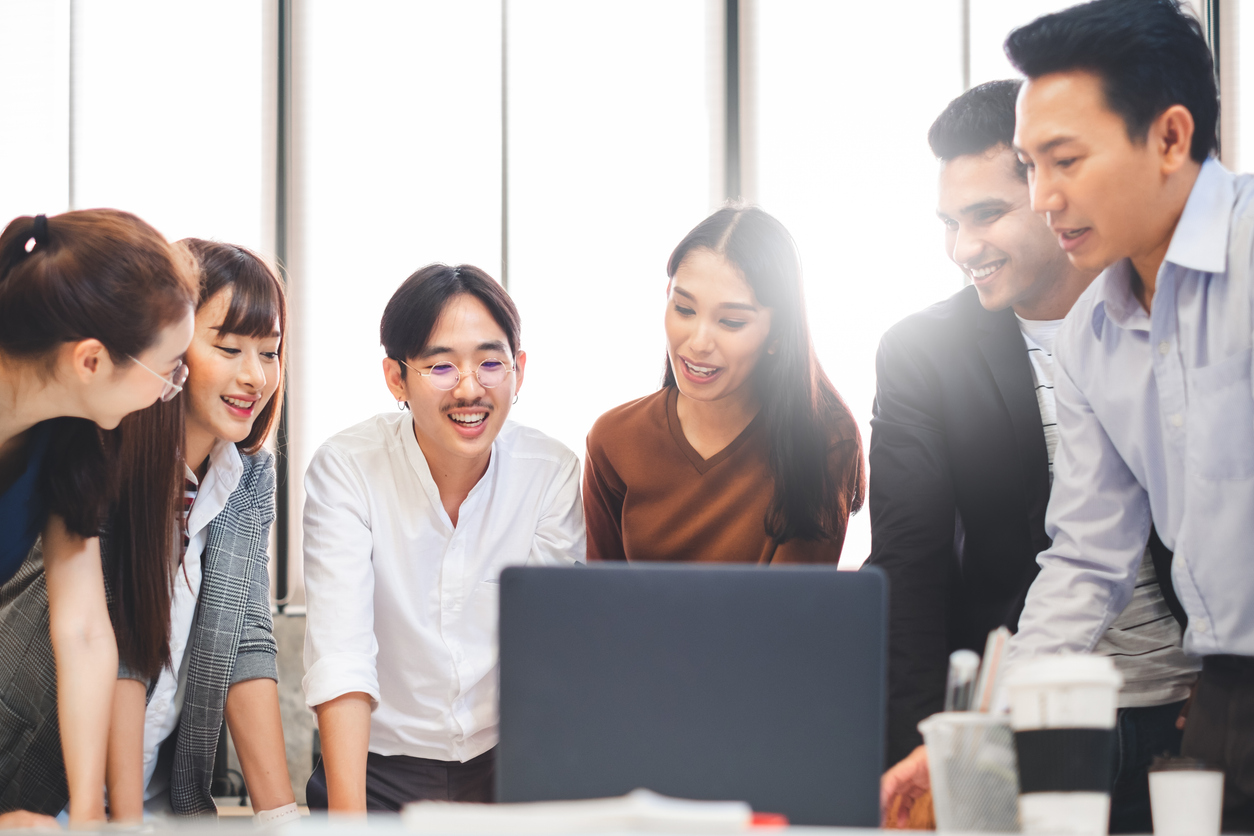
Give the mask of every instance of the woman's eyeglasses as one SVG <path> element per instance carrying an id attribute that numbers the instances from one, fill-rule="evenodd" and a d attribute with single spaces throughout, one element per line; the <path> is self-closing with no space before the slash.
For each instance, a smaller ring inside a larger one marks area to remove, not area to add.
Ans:
<path id="1" fill-rule="evenodd" d="M 127 355 L 127 357 L 163 382 L 164 386 L 160 396 L 161 402 L 168 402 L 183 389 L 183 385 L 188 378 L 189 368 L 182 360 L 169 376 L 163 376 L 153 370 L 131 355 Z"/>
<path id="2" fill-rule="evenodd" d="M 456 388 L 461 378 L 461 370 L 455 365 L 448 362 L 437 363 L 425 372 L 415 368 L 404 361 L 400 361 L 409 369 L 419 375 L 428 379 L 433 386 L 442 391 L 449 391 Z M 486 389 L 494 388 L 502 384 L 506 378 L 515 368 L 498 359 L 488 359 L 481 362 L 474 373 L 480 385 Z"/>

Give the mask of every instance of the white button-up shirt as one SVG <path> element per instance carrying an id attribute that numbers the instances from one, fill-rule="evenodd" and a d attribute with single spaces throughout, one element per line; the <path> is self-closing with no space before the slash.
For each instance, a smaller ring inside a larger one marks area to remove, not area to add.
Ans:
<path id="1" fill-rule="evenodd" d="M 306 474 L 303 544 L 307 609 L 304 692 L 310 708 L 349 692 L 365 692 L 377 703 L 372 716 L 369 751 L 384 755 L 403 755 L 464 762 L 488 750 L 497 743 L 497 627 L 500 571 L 509 565 L 571 565 L 586 559 L 578 459 L 567 447 L 535 430 L 507 421 L 493 444 L 488 469 L 461 504 L 457 526 L 452 525 L 413 430 L 412 416 L 406 412 L 378 415 L 331 438 L 316 452 Z"/>
<path id="2" fill-rule="evenodd" d="M 170 652 L 172 665 L 161 671 L 146 709 L 144 731 L 144 770 L 145 800 L 152 799 L 168 789 L 170 775 L 154 775 L 160 746 L 177 727 L 182 707 L 182 685 L 185 681 L 184 658 L 190 643 L 202 577 L 202 557 L 208 535 L 207 526 L 224 509 L 228 499 L 238 486 L 243 474 L 243 461 L 234 443 L 219 440 L 212 449 L 205 478 L 199 485 L 187 522 L 189 541 L 182 566 L 177 570 L 171 600 Z M 195 482 L 195 476 L 189 470 L 187 477 Z"/>
<path id="3" fill-rule="evenodd" d="M 1191 655 L 1232 654 L 1254 656 L 1254 573 L 1247 562 L 1254 549 L 1254 392 L 1251 373 L 1252 276 L 1254 261 L 1254 177 L 1232 175 L 1212 159 L 1203 164 L 1160 269 L 1149 314 L 1132 293 L 1130 262 L 1122 260 L 1103 272 L 1075 304 L 1058 335 L 1056 346 L 1056 395 L 1060 442 L 1045 526 L 1053 545 L 1037 558 L 1042 569 L 1030 591 L 1011 650 L 1014 657 L 1061 650 L 1089 651 L 1131 598 L 1151 522 L 1174 555 L 1172 580 L 1190 621 L 1183 646 Z"/>

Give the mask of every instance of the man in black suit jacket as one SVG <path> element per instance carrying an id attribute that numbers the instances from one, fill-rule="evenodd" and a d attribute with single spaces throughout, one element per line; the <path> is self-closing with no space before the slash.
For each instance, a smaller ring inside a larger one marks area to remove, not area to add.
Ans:
<path id="1" fill-rule="evenodd" d="M 1036 555 L 1050 545 L 1044 527 L 1057 434 L 1053 393 L 1053 334 L 1094 275 L 1075 270 L 1043 220 L 1032 211 L 1026 173 L 1011 148 L 1018 81 L 981 84 L 953 101 L 933 124 L 928 141 L 941 163 L 938 215 L 945 226 L 947 252 L 974 285 L 894 326 L 883 337 L 877 359 L 878 380 L 869 456 L 872 553 L 867 563 L 881 567 L 890 578 L 889 764 L 897 764 L 883 777 L 883 798 L 902 798 L 897 818 L 929 784 L 917 723 L 943 706 L 948 653 L 959 648 L 982 650 L 987 633 L 1001 624 L 1016 629 L 1028 589 L 1037 575 Z M 1170 553 L 1151 535 L 1150 555 L 1139 568 L 1133 598 L 1093 649 L 1114 659 L 1125 680 L 1119 699 L 1117 757 L 1111 807 L 1111 832 L 1142 833 L 1151 830 L 1147 770 L 1153 754 L 1180 751 L 1179 715 L 1198 665 L 1183 654 L 1178 620 L 1183 617 L 1168 584 Z"/>
<path id="2" fill-rule="evenodd" d="M 1002 81 L 978 86 L 952 102 L 929 131 L 929 142 L 941 165 L 938 215 L 946 227 L 946 251 L 972 283 L 954 296 L 898 323 L 883 336 L 877 358 L 877 387 L 869 455 L 872 552 L 867 564 L 881 567 L 889 576 L 890 628 L 888 764 L 895 764 L 922 743 L 916 723 L 942 708 L 949 653 L 962 647 L 982 652 L 988 631 L 1004 624 L 1014 629 L 1028 588 L 1037 574 L 1036 555 L 1050 544 L 1043 525 L 1050 487 L 1046 439 L 1033 373 L 1016 313 L 1027 320 L 1061 320 L 1094 276 L 1074 269 L 1043 220 L 1032 211 L 1025 172 L 1011 148 L 1018 82 Z"/>

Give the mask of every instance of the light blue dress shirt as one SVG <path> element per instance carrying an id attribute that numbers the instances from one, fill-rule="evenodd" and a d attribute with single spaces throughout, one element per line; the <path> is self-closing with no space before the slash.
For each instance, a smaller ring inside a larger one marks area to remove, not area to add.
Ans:
<path id="1" fill-rule="evenodd" d="M 1191 655 L 1230 654 L 1254 656 L 1254 391 L 1251 378 L 1252 278 L 1254 255 L 1254 176 L 1234 176 L 1211 158 L 1202 166 L 1159 272 L 1150 315 L 1131 291 L 1132 266 L 1126 258 L 1104 271 L 1077 301 L 1060 330 L 1055 347 L 1056 395 L 1060 439 L 1045 526 L 1053 545 L 1037 557 L 1042 570 L 1030 590 L 1011 649 L 1012 658 L 1064 650 L 1090 651 L 1130 600 L 1153 520 L 1164 544 L 1175 551 L 1172 580 L 1190 620 L 1183 647 Z"/>

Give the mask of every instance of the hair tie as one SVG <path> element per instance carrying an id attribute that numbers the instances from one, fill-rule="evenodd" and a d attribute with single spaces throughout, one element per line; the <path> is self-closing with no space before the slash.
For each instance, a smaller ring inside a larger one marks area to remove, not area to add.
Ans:
<path id="1" fill-rule="evenodd" d="M 38 214 L 34 219 L 32 229 L 32 234 L 25 244 L 25 250 L 28 254 L 38 247 L 47 246 L 48 240 L 47 216 L 43 214 Z"/>

